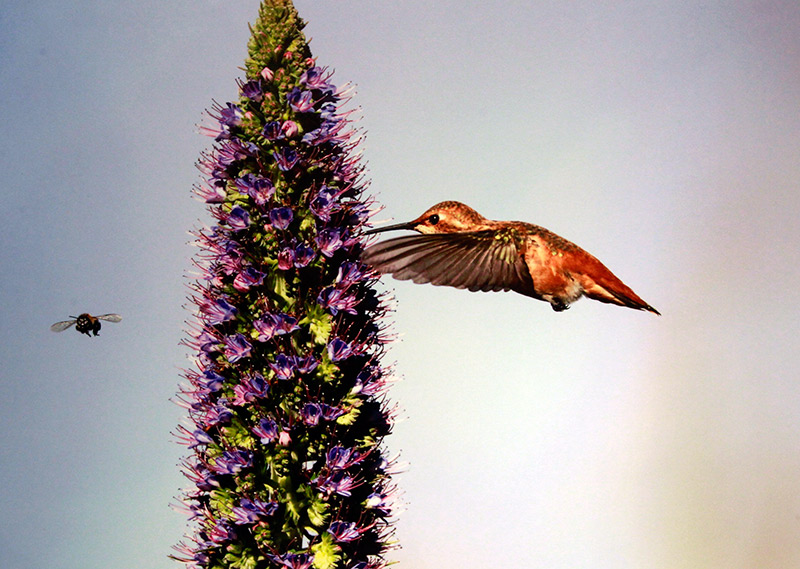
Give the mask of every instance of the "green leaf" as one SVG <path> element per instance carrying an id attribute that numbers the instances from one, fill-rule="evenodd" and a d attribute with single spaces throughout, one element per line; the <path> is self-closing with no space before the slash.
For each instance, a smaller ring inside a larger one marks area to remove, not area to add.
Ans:
<path id="1" fill-rule="evenodd" d="M 258 564 L 258 557 L 264 558 L 263 557 L 254 555 L 252 551 L 242 548 L 235 543 L 228 548 L 228 552 L 223 559 L 227 563 L 227 567 L 234 569 L 255 569 Z"/>
<path id="2" fill-rule="evenodd" d="M 268 273 L 267 278 L 267 283 L 271 290 L 285 301 L 288 307 L 294 304 L 294 300 L 288 293 L 288 289 L 285 277 L 280 271 L 274 270 Z"/>
<path id="3" fill-rule="evenodd" d="M 224 428 L 224 431 L 228 442 L 233 446 L 239 448 L 243 448 L 252 450 L 255 446 L 255 440 L 247 428 L 238 417 L 234 417 L 231 421 L 229 425 Z"/>
<path id="4" fill-rule="evenodd" d="M 309 309 L 305 317 L 299 321 L 299 325 L 308 325 L 310 333 L 315 343 L 322 345 L 328 344 L 327 343 L 332 331 L 332 318 L 330 314 L 325 312 L 323 308 L 314 303 Z"/>
<path id="5" fill-rule="evenodd" d="M 340 425 L 349 426 L 353 424 L 359 416 L 360 412 L 359 408 L 354 407 L 347 413 L 341 416 L 336 419 L 336 423 Z"/>
<path id="6" fill-rule="evenodd" d="M 295 525 L 301 518 L 308 502 L 302 494 L 295 491 L 299 489 L 302 490 L 302 486 L 296 486 L 296 484 L 290 476 L 283 476 L 278 479 L 279 486 L 284 492 L 284 502 L 286 506 L 288 516 Z"/>
<path id="7" fill-rule="evenodd" d="M 231 515 L 232 509 L 234 505 L 234 497 L 229 490 L 220 488 L 215 490 L 210 493 L 209 505 L 213 511 L 216 511 L 226 516 Z"/>
<path id="8" fill-rule="evenodd" d="M 321 540 L 310 548 L 314 554 L 313 565 L 315 569 L 332 569 L 342 557 L 339 554 L 340 548 L 333 541 L 333 537 L 327 531 L 321 535 Z"/>
<path id="9" fill-rule="evenodd" d="M 308 517 L 311 524 L 317 527 L 321 527 L 325 522 L 328 516 L 327 512 L 329 505 L 321 501 L 315 500 L 308 509 Z"/>
<path id="10" fill-rule="evenodd" d="M 322 360 L 319 364 L 316 370 L 317 376 L 322 378 L 326 381 L 333 381 L 336 377 L 339 370 L 338 366 L 329 360 L 327 352 L 325 352 Z"/>
<path id="11" fill-rule="evenodd" d="M 314 226 L 315 228 L 316 223 L 315 219 L 310 215 L 303 218 L 300 224 L 300 231 L 304 233 L 308 233 Z"/>

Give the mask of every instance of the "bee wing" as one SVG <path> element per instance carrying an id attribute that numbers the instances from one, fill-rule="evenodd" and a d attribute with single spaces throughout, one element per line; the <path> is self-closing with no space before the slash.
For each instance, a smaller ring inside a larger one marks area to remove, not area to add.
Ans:
<path id="1" fill-rule="evenodd" d="M 119 314 L 110 313 L 112 314 L 106 314 L 97 316 L 98 319 L 110 322 L 115 322 L 113 323 L 119 322 L 123 319 L 122 318 Z"/>
<path id="2" fill-rule="evenodd" d="M 73 319 L 71 320 L 61 321 L 53 324 L 49 329 L 53 332 L 61 332 L 69 328 L 75 324 L 77 320 Z"/>
<path id="3" fill-rule="evenodd" d="M 407 236 L 387 240 L 368 247 L 362 255 L 362 260 L 382 273 L 389 273 L 399 280 L 411 280 L 416 283 L 427 283 L 477 291 L 491 291 L 512 290 L 528 296 L 535 296 L 535 290 L 521 252 L 520 240 L 515 234 L 500 235 L 495 231 L 428 234 Z"/>

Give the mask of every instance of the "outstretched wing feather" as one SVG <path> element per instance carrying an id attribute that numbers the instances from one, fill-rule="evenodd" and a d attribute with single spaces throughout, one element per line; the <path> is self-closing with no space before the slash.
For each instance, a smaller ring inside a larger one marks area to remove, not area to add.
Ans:
<path id="1" fill-rule="evenodd" d="M 518 240 L 512 238 L 498 239 L 494 231 L 473 232 L 449 233 L 403 236 L 375 244 L 365 250 L 362 260 L 382 273 L 391 273 L 396 279 L 480 291 L 513 290 L 530 296 L 536 293 L 521 254 Z"/>
<path id="2" fill-rule="evenodd" d="M 496 291 L 509 290 L 506 282 L 498 272 L 494 266 L 494 262 L 495 252 L 493 248 L 484 246 L 479 248 L 475 251 L 472 259 L 468 262 L 462 263 L 460 274 L 454 275 L 454 279 L 461 281 L 466 289 L 472 291 Z"/>
<path id="3" fill-rule="evenodd" d="M 459 247 L 457 243 L 446 243 L 442 242 L 432 246 L 426 243 L 422 243 L 414 247 L 406 257 L 397 260 L 404 265 L 394 275 L 401 280 L 410 279 L 419 284 L 424 283 L 429 283 L 439 286 L 446 285 L 448 272 L 458 263 Z"/>

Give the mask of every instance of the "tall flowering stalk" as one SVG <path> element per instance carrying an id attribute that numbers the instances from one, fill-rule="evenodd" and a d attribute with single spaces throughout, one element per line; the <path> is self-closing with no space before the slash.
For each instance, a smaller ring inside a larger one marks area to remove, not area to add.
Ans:
<path id="1" fill-rule="evenodd" d="M 254 26 L 239 101 L 216 106 L 210 113 L 216 125 L 205 129 L 217 142 L 198 162 L 204 179 L 194 190 L 208 205 L 216 225 L 197 231 L 199 279 L 192 284 L 192 300 L 198 311 L 185 344 L 197 352 L 195 367 L 184 373 L 188 383 L 178 397 L 188 410 L 191 426 L 180 426 L 178 435 L 192 451 L 183 468 L 193 485 L 182 497 L 194 527 L 173 557 L 194 568 L 328 568 L 376 569 L 387 565 L 383 555 L 390 545 L 393 487 L 381 443 L 391 429 L 391 415 L 384 398 L 388 372 L 380 363 L 386 336 L 379 320 L 387 310 L 373 288 L 375 277 L 358 259 L 363 247 L 361 233 L 369 216 L 361 167 L 355 152 L 358 141 L 341 105 L 345 102 L 327 70 L 316 66 L 301 30 L 304 25 L 290 0 L 265 0 Z"/>

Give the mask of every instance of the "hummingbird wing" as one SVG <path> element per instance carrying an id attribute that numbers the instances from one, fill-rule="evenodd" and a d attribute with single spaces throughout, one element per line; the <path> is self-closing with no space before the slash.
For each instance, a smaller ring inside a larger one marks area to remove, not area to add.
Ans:
<path id="1" fill-rule="evenodd" d="M 400 280 L 411 280 L 417 284 L 428 283 L 473 291 L 513 291 L 529 296 L 537 297 L 522 251 L 521 241 L 516 231 L 485 230 L 472 232 L 441 233 L 405 236 L 387 240 L 368 247 L 362 255 L 362 260 L 382 273 L 388 273 Z"/>

